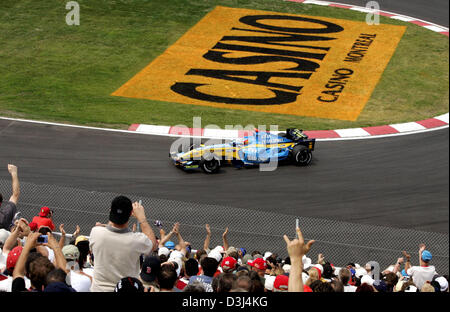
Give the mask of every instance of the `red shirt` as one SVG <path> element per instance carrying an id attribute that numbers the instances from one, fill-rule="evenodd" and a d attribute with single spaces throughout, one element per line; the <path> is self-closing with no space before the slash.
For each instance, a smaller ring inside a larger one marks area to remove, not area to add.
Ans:
<path id="1" fill-rule="evenodd" d="M 177 282 L 175 287 L 180 290 L 182 291 L 188 284 L 189 281 L 182 278 L 179 278 Z"/>
<path id="2" fill-rule="evenodd" d="M 37 225 L 38 231 L 40 227 L 43 226 L 49 227 L 53 232 L 55 228 L 55 226 L 51 219 L 45 217 L 35 216 L 32 221 L 33 223 L 34 221 Z"/>

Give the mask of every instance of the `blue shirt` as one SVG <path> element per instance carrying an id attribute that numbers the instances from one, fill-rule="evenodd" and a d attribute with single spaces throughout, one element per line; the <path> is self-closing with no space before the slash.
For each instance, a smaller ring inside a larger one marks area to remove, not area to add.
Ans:
<path id="1" fill-rule="evenodd" d="M 189 285 L 190 285 L 196 282 L 200 282 L 203 286 L 204 287 L 206 292 L 213 292 L 212 285 L 211 286 L 213 278 L 205 275 L 200 275 L 198 276 L 194 276 L 190 277 L 189 281 Z"/>

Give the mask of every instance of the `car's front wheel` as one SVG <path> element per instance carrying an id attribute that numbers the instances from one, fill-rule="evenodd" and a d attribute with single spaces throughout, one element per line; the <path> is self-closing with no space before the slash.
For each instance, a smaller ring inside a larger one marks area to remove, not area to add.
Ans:
<path id="1" fill-rule="evenodd" d="M 310 150 L 305 146 L 301 145 L 298 145 L 293 148 L 292 155 L 292 160 L 295 165 L 300 166 L 306 166 L 310 164 L 312 160 L 312 154 Z"/>
<path id="2" fill-rule="evenodd" d="M 220 170 L 220 166 L 221 166 L 220 160 L 215 157 L 211 157 L 207 158 L 202 158 L 200 162 L 200 167 L 204 172 L 209 174 L 216 173 Z"/>

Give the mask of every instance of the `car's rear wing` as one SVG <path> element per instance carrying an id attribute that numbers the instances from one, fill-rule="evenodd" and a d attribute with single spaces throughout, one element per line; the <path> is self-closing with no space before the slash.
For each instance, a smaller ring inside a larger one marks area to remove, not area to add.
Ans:
<path id="1" fill-rule="evenodd" d="M 308 139 L 297 142 L 299 143 L 297 144 L 305 146 L 311 151 L 313 151 L 315 147 L 315 145 L 316 139 L 314 138 L 312 139 Z"/>

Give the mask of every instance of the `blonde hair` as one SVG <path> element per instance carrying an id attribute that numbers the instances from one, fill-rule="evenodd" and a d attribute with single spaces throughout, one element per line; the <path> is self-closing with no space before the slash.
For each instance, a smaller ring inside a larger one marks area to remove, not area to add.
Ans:
<path id="1" fill-rule="evenodd" d="M 435 288 L 429 283 L 425 283 L 420 290 L 420 292 L 435 292 Z"/>
<path id="2" fill-rule="evenodd" d="M 305 283 L 305 285 L 310 286 L 314 281 L 319 280 L 319 275 L 317 270 L 313 268 L 308 271 L 308 273 L 309 277 Z"/>

